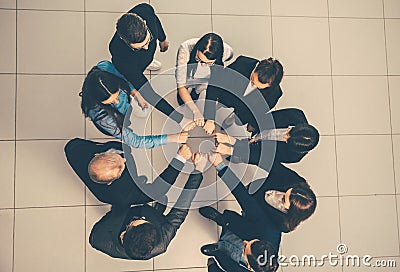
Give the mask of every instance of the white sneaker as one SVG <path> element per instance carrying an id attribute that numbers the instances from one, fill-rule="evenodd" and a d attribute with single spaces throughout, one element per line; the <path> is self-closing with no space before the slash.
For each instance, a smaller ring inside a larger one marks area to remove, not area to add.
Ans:
<path id="1" fill-rule="evenodd" d="M 149 65 L 147 68 L 147 70 L 152 71 L 156 71 L 160 70 L 162 66 L 161 62 L 155 59 L 153 59 L 153 60 Z"/>

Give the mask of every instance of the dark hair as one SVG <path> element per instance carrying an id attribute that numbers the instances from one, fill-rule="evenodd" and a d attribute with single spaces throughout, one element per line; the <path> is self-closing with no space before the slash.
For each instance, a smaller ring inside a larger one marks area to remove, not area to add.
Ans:
<path id="1" fill-rule="evenodd" d="M 270 58 L 260 61 L 255 70 L 255 71 L 258 75 L 258 79 L 261 83 L 265 84 L 266 83 L 270 83 L 271 87 L 273 87 L 277 86 L 281 82 L 283 75 L 283 67 L 281 63 L 277 60 L 270 57 Z"/>
<path id="2" fill-rule="evenodd" d="M 256 272 L 275 272 L 278 268 L 278 257 L 272 244 L 266 241 L 254 241 L 250 247 L 251 251 L 251 255 L 248 255 L 247 257 L 250 267 Z M 260 261 L 266 263 L 261 265 Z M 273 258 L 270 257 L 275 254 L 276 254 Z M 272 260 L 272 264 L 270 261 Z M 264 259 L 267 258 L 267 260 Z"/>
<path id="3" fill-rule="evenodd" d="M 124 116 L 117 110 L 110 105 L 103 104 L 102 101 L 106 100 L 110 97 L 110 93 L 116 93 L 120 88 L 123 91 L 129 90 L 129 86 L 127 82 L 119 77 L 107 72 L 99 70 L 97 67 L 93 67 L 89 72 L 87 76 L 84 81 L 81 94 L 82 98 L 81 104 L 81 108 L 85 116 L 88 117 L 89 110 L 98 107 L 104 110 L 104 114 L 100 115 L 98 119 L 104 118 L 104 116 L 109 115 L 114 119 L 117 124 L 117 127 L 122 131 Z M 128 96 L 129 100 L 130 103 L 130 96 Z M 97 120 L 91 120 L 94 122 Z"/>
<path id="4" fill-rule="evenodd" d="M 150 223 L 144 223 L 137 226 L 128 227 L 125 234 L 123 238 L 123 246 L 127 255 L 133 259 L 147 259 L 149 255 L 153 249 L 155 245 L 157 233 L 154 225 Z"/>
<path id="5" fill-rule="evenodd" d="M 218 65 L 223 66 L 223 60 L 224 47 L 222 38 L 218 34 L 212 33 L 207 33 L 199 39 L 190 53 L 190 57 L 188 62 L 188 66 L 187 77 L 193 77 L 196 71 L 197 67 L 196 62 L 197 64 L 196 57 L 197 51 L 202 52 L 207 58 L 211 60 L 215 60 L 214 64 Z"/>
<path id="6" fill-rule="evenodd" d="M 294 230 L 300 223 L 310 217 L 314 212 L 316 208 L 317 202 L 315 194 L 307 183 L 303 182 L 303 183 L 296 184 L 291 187 L 292 189 L 289 199 L 290 199 L 290 207 L 285 217 L 284 224 L 286 228 L 290 231 Z"/>
<path id="7" fill-rule="evenodd" d="M 142 42 L 145 40 L 147 33 L 147 27 L 144 20 L 141 17 L 134 13 L 126 13 L 119 18 L 117 22 L 116 27 L 117 33 L 122 40 L 129 44 L 132 43 L 137 43 Z"/>
<path id="8" fill-rule="evenodd" d="M 299 124 L 292 128 L 289 132 L 289 136 L 290 136 L 287 142 L 295 151 L 301 153 L 305 153 L 311 150 L 318 144 L 319 140 L 319 133 L 317 129 L 311 125 L 307 124 L 303 123 L 305 124 Z"/>

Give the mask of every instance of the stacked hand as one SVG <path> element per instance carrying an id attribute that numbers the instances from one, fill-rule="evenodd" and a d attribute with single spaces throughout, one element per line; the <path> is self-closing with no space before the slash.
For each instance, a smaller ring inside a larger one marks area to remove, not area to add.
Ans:
<path id="1" fill-rule="evenodd" d="M 172 134 L 168 135 L 168 143 L 174 142 L 177 143 L 186 143 L 188 139 L 188 132 L 181 132 L 183 133 Z"/>
<path id="2" fill-rule="evenodd" d="M 193 155 L 191 149 L 189 145 L 185 144 L 183 144 L 180 148 L 178 152 L 178 154 L 184 158 L 184 159 L 188 161 L 188 160 L 192 158 Z"/>

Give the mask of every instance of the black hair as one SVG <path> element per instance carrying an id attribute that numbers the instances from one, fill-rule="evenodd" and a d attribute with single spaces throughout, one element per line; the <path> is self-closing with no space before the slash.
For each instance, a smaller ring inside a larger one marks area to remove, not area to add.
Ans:
<path id="1" fill-rule="evenodd" d="M 97 67 L 93 67 L 89 72 L 87 76 L 84 81 L 81 94 L 82 98 L 81 104 L 81 108 L 85 116 L 88 117 L 89 113 L 89 110 L 98 107 L 104 110 L 104 113 L 97 118 L 99 119 L 103 118 L 107 115 L 111 115 L 117 124 L 117 127 L 121 133 L 123 125 L 124 117 L 120 112 L 110 105 L 103 104 L 102 101 L 107 100 L 110 96 L 110 94 L 116 93 L 120 89 L 128 93 L 129 87 L 128 83 L 123 79 L 110 73 L 103 71 L 99 70 Z M 128 95 L 129 103 L 130 101 L 130 96 Z M 96 119 L 91 121 L 96 122 Z"/>
<path id="2" fill-rule="evenodd" d="M 196 56 L 198 51 L 202 52 L 209 60 L 215 60 L 214 64 L 217 65 L 223 66 L 223 59 L 224 47 L 222 38 L 218 34 L 212 33 L 207 33 L 199 39 L 190 53 L 190 57 L 188 63 L 187 76 L 192 78 L 196 72 L 197 68 L 197 65 L 194 65 L 197 63 Z"/>
<path id="3" fill-rule="evenodd" d="M 305 123 L 303 124 L 299 124 L 292 128 L 289 132 L 289 136 L 290 136 L 287 142 L 296 152 L 301 153 L 306 153 L 311 150 L 318 144 L 319 140 L 319 133 L 317 129 L 311 125 Z"/>
<path id="4" fill-rule="evenodd" d="M 258 79 L 261 83 L 265 84 L 266 83 L 270 83 L 271 87 L 276 87 L 281 81 L 284 73 L 282 64 L 277 60 L 270 57 L 270 58 L 260 61 L 255 70 L 255 71 L 258 75 Z"/>
<path id="5" fill-rule="evenodd" d="M 266 241 L 254 241 L 250 247 L 251 251 L 251 255 L 248 255 L 247 257 L 250 267 L 256 272 L 275 272 L 278 268 L 278 257 L 273 246 L 270 242 Z M 273 258 L 272 255 L 276 255 Z"/>
<path id="6" fill-rule="evenodd" d="M 129 44 L 132 43 L 139 43 L 144 41 L 146 37 L 147 33 L 147 27 L 144 20 L 141 17 L 134 13 L 126 13 L 119 18 L 117 22 L 116 27 L 117 33 L 122 40 Z"/>
<path id="7" fill-rule="evenodd" d="M 123 246 L 127 255 L 133 259 L 147 259 L 154 247 L 156 242 L 157 233 L 156 229 L 154 225 L 150 223 L 144 223 L 137 226 L 128 227 L 125 234 L 123 238 Z"/>
<path id="8" fill-rule="evenodd" d="M 310 217 L 314 212 L 316 208 L 317 202 L 316 196 L 308 184 L 304 182 L 300 183 L 292 186 L 292 190 L 289 198 L 290 200 L 290 206 L 287 213 L 285 215 L 284 226 L 290 231 L 294 230 L 300 223 Z"/>

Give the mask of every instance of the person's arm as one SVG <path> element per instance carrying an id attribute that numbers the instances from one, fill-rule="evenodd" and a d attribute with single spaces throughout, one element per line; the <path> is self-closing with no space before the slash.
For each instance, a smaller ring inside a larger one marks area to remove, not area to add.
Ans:
<path id="1" fill-rule="evenodd" d="M 218 261 L 219 265 L 225 270 L 223 270 L 218 267 L 219 270 L 213 270 L 216 271 L 243 272 L 250 271 L 248 270 L 237 263 L 221 251 L 218 251 L 213 254 L 215 258 Z"/>
<path id="2" fill-rule="evenodd" d="M 89 238 L 89 242 L 92 247 L 114 258 L 130 259 L 126 254 L 126 253 L 119 250 L 115 242 L 116 237 L 119 239 L 118 233 L 121 228 L 126 215 L 129 210 L 129 206 L 124 208 L 120 207 L 112 206 L 111 210 L 96 223 L 93 227 L 90 234 Z"/>
<path id="3" fill-rule="evenodd" d="M 269 107 L 266 112 L 270 111 L 271 109 L 275 107 L 278 101 L 282 95 L 282 91 L 279 85 L 273 88 L 275 89 L 272 90 L 266 90 L 264 95 L 264 91 L 263 94 L 264 98 Z"/>
<path id="4" fill-rule="evenodd" d="M 155 22 L 157 29 L 158 33 L 158 37 L 157 38 L 160 42 L 164 42 L 166 40 L 166 36 L 165 32 L 163 28 L 160 20 L 156 14 L 154 14 L 155 16 Z"/>

